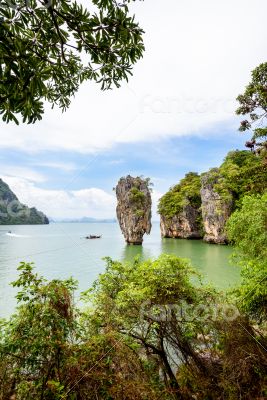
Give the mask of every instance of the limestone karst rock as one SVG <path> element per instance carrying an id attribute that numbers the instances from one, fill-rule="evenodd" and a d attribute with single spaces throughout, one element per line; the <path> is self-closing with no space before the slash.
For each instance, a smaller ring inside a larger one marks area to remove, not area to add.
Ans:
<path id="1" fill-rule="evenodd" d="M 142 244 L 144 233 L 149 234 L 151 230 L 151 195 L 149 185 L 149 180 L 138 177 L 134 178 L 129 175 L 120 179 L 116 187 L 117 205 L 116 211 L 121 230 L 127 243 L 136 245 Z"/>
<path id="2" fill-rule="evenodd" d="M 162 196 L 159 202 L 158 211 L 160 215 L 160 225 L 162 237 L 173 238 L 198 239 L 203 237 L 201 208 L 200 210 L 201 203 L 200 190 L 201 186 L 200 177 L 196 172 L 188 172 L 185 176 L 179 183 L 169 189 L 169 191 Z"/>
<path id="3" fill-rule="evenodd" d="M 39 224 L 48 224 L 49 222 L 48 218 L 41 212 L 34 207 L 30 208 L 20 202 L 15 194 L 11 190 L 7 184 L 0 178 L 0 225 L 13 225 L 17 224 L 19 225 L 26 224 L 24 225 Z"/>
<path id="4" fill-rule="evenodd" d="M 249 195 L 261 194 L 265 192 L 267 183 L 266 164 L 261 156 L 246 150 L 235 150 L 228 153 L 220 167 L 211 169 L 200 176 L 195 172 L 190 172 L 161 197 L 158 207 L 158 211 L 161 217 L 161 233 L 163 237 L 178 238 L 195 238 L 204 235 L 204 241 L 210 243 L 227 244 L 226 227 L 226 223 L 233 212 L 241 206 L 244 196 Z"/>
<path id="5" fill-rule="evenodd" d="M 184 207 L 182 211 L 176 215 L 170 218 L 168 218 L 163 215 L 160 216 L 160 225 L 161 233 L 162 237 L 169 238 L 199 239 L 203 237 L 202 231 L 200 223 L 201 217 L 201 212 L 196 208 L 189 204 Z"/>
<path id="6" fill-rule="evenodd" d="M 227 238 L 225 232 L 225 226 L 227 221 L 231 214 L 233 205 L 233 199 L 230 191 L 223 196 L 216 191 L 216 185 L 220 179 L 219 170 L 215 168 L 204 174 L 203 174 L 201 179 L 202 185 L 201 189 L 202 213 L 204 229 L 205 233 L 204 237 L 204 241 L 217 244 L 227 244 Z"/>

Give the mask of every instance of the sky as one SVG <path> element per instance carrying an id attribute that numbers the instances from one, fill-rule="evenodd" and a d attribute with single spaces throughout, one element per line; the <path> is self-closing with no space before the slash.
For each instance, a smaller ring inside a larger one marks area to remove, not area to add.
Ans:
<path id="1" fill-rule="evenodd" d="M 118 89 L 102 92 L 97 84 L 90 82 L 83 83 L 66 113 L 46 105 L 46 112 L 43 120 L 32 125 L 19 125 L 0 123 L 0 176 L 25 204 L 36 207 L 54 219 L 89 217 L 102 218 L 115 218 L 116 201 L 113 189 L 120 177 L 128 174 L 150 176 L 154 184 L 153 199 L 153 218 L 157 220 L 156 208 L 158 199 L 188 171 L 202 172 L 220 164 L 229 150 L 242 149 L 249 136 L 238 132 L 239 118 L 234 114 L 237 107 L 236 98 L 249 82 L 251 71 L 259 64 L 266 61 L 266 24 L 267 2 L 263 0 L 226 0 L 222 2 L 211 0 L 146 0 L 134 2 L 130 8 L 145 31 L 144 39 L 146 48 L 144 56 L 133 68 L 133 77 Z"/>

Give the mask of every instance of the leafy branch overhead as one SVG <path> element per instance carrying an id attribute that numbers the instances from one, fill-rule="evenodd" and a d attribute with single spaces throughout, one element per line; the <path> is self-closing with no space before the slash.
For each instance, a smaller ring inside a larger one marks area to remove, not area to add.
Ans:
<path id="1" fill-rule="evenodd" d="M 128 78 L 131 73 L 132 65 L 142 57 L 144 49 L 142 36 L 143 31 L 135 21 L 134 16 L 130 16 L 128 6 L 129 0 L 124 0 L 119 4 L 114 0 L 91 0 L 90 11 L 75 1 L 67 0 L 4 0 L 0 4 L 0 112 L 5 122 L 14 121 L 18 124 L 17 114 L 22 116 L 23 122 L 32 123 L 42 119 L 44 101 L 48 101 L 52 106 L 57 105 L 64 111 L 68 108 L 71 99 L 83 81 L 90 80 L 100 83 L 102 90 L 109 89 L 113 86 L 119 87 L 121 81 Z"/>

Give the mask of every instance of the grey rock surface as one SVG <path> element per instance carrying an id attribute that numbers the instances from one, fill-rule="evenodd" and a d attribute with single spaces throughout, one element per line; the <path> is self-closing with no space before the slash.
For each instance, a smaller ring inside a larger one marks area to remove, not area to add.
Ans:
<path id="1" fill-rule="evenodd" d="M 197 239 L 203 238 L 203 235 L 200 222 L 201 218 L 201 211 L 192 206 L 189 204 L 183 208 L 183 211 L 176 215 L 171 218 L 167 218 L 161 214 L 160 221 L 160 225 L 161 233 L 162 237 L 171 238 Z"/>
<path id="2" fill-rule="evenodd" d="M 116 187 L 117 204 L 116 213 L 117 211 L 117 216 L 121 230 L 127 243 L 137 245 L 142 243 L 144 234 L 149 234 L 151 230 L 151 204 L 152 204 L 150 191 L 148 181 L 139 177 L 134 178 L 129 175 L 120 179 Z"/>
<path id="3" fill-rule="evenodd" d="M 227 238 L 225 232 L 225 226 L 227 221 L 231 214 L 233 205 L 233 200 L 230 192 L 226 199 L 221 196 L 214 188 L 214 185 L 218 182 L 219 176 L 215 173 L 219 171 L 214 169 L 202 176 L 201 180 L 202 184 L 201 190 L 202 212 L 203 222 L 205 234 L 203 240 L 209 243 L 222 244 L 227 244 Z"/>

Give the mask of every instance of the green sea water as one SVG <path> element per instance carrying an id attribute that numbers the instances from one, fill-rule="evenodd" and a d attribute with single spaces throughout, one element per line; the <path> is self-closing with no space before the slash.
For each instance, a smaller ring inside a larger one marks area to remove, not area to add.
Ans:
<path id="1" fill-rule="evenodd" d="M 8 315 L 15 309 L 14 290 L 9 283 L 18 277 L 17 268 L 20 261 L 34 262 L 37 271 L 47 279 L 58 278 L 67 278 L 72 276 L 79 281 L 79 290 L 83 291 L 90 287 L 99 274 L 105 270 L 105 263 L 102 257 L 109 256 L 114 259 L 131 261 L 138 255 L 143 259 L 154 258 L 163 253 L 171 254 L 190 259 L 191 263 L 204 277 L 205 281 L 212 282 L 218 289 L 228 289 L 240 280 L 239 269 L 231 264 L 229 260 L 233 250 L 230 246 L 225 246 L 206 244 L 201 241 L 169 239 L 161 239 L 160 234 L 159 223 L 155 222 L 150 235 L 144 237 L 143 246 L 127 246 L 120 231 L 119 226 L 115 223 L 53 223 L 49 225 L 29 226 L 0 226 L 0 318 Z M 86 240 L 85 236 L 90 234 L 102 234 L 102 239 Z"/>

